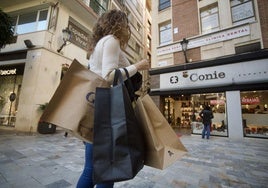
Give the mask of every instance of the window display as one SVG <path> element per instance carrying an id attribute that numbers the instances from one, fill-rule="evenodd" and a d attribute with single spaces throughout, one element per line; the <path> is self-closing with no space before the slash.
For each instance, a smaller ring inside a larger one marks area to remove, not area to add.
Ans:
<path id="1" fill-rule="evenodd" d="M 0 76 L 0 126 L 11 126 L 11 127 L 15 126 L 17 109 L 18 108 L 19 96 L 21 88 L 22 79 L 22 75 L 18 75 L 12 76 L 8 75 L 10 76 Z"/>
<path id="2" fill-rule="evenodd" d="M 226 111 L 226 107 L 225 94 L 223 93 L 208 93 L 206 94 L 196 94 L 191 96 L 194 106 L 195 111 L 194 115 L 195 119 L 191 122 L 192 129 L 192 133 L 195 134 L 202 134 L 203 126 L 202 120 L 199 114 L 203 109 L 205 105 L 209 106 L 211 109 L 213 113 L 214 119 L 213 117 L 212 122 L 210 130 L 210 134 L 213 135 L 222 136 L 226 136 L 228 135 Z"/>
<path id="3" fill-rule="evenodd" d="M 248 91 L 244 92 L 241 92 L 241 105 L 242 113 L 243 125 L 244 135 L 247 137 L 261 137 L 268 138 L 268 91 Z"/>
<path id="4" fill-rule="evenodd" d="M 190 95 L 170 96 L 165 99 L 164 114 L 166 118 L 173 128 L 180 129 L 189 129 L 194 134 L 202 134 L 203 126 L 202 120 L 199 114 L 206 104 L 212 109 L 214 117 L 212 120 L 211 129 L 211 135 L 226 136 L 228 135 L 227 122 L 226 112 L 225 95 L 224 93 L 209 93 L 207 94 L 196 94 Z"/>

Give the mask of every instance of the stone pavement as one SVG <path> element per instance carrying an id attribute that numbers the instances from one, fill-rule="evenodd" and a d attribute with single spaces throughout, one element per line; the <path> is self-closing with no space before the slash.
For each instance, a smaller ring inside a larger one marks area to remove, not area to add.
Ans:
<path id="1" fill-rule="evenodd" d="M 200 187 L 207 188 L 225 188 L 229 187 L 246 188 L 261 188 L 268 187 L 268 140 L 262 139 L 246 138 L 242 140 L 232 140 L 222 137 L 213 137 L 209 140 L 203 140 L 197 135 L 183 135 L 180 139 L 189 151 L 183 158 L 164 170 L 160 170 L 145 166 L 133 180 L 117 183 L 115 184 L 115 188 L 192 188 Z M 84 147 L 82 142 L 70 135 L 65 139 L 64 132 L 58 130 L 55 134 L 49 135 L 44 135 L 38 134 L 28 135 L 20 133 L 17 134 L 0 130 L 0 188 L 74 188 L 83 168 L 84 160 Z"/>

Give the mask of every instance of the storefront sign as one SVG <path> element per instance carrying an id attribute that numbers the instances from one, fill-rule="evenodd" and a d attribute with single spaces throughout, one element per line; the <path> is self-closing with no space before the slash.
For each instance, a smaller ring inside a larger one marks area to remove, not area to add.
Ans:
<path id="1" fill-rule="evenodd" d="M 196 69 L 174 72 L 170 73 L 160 74 L 160 90 L 198 88 L 207 88 L 213 86 L 223 86 L 250 83 L 268 82 L 268 66 L 267 59 L 260 60 L 252 61 L 247 62 L 223 65 L 219 66 Z"/>
<path id="2" fill-rule="evenodd" d="M 210 80 L 217 79 L 221 79 L 225 78 L 225 73 L 223 72 L 219 72 L 219 73 L 216 71 L 212 72 L 214 73 L 202 74 L 198 75 L 197 73 L 193 73 L 190 75 L 190 79 L 192 82 L 201 81 Z"/>
<path id="3" fill-rule="evenodd" d="M 68 27 L 72 33 L 72 38 L 71 36 L 70 42 L 71 42 L 76 45 L 86 50 L 88 50 L 89 40 L 89 38 L 88 33 L 87 33 L 76 25 L 74 23 L 70 22 L 69 23 Z"/>
<path id="4" fill-rule="evenodd" d="M 23 64 L 9 65 L 0 65 L 0 76 L 6 76 L 19 75 L 23 75 L 25 66 L 24 62 Z"/>
<path id="5" fill-rule="evenodd" d="M 250 29 L 249 25 L 246 25 L 242 26 L 219 32 L 214 33 L 210 35 L 207 35 L 203 36 L 193 39 L 189 40 L 188 47 L 188 49 L 194 48 L 215 43 L 233 39 L 248 35 L 250 34 Z M 182 50 L 181 45 L 179 42 L 174 44 L 163 47 L 158 48 L 157 51 L 157 55 L 162 55 L 177 52 Z"/>
<path id="6" fill-rule="evenodd" d="M 2 70 L 0 68 L 0 74 L 1 76 L 10 75 L 16 75 L 16 73 L 17 69 L 15 67 L 14 69 Z"/>

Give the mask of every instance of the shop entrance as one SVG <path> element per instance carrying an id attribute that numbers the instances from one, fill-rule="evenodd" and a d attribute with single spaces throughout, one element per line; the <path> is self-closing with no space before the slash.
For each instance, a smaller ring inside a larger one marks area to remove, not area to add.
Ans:
<path id="1" fill-rule="evenodd" d="M 179 134 L 191 134 L 191 119 L 193 114 L 192 113 L 193 106 L 191 102 L 191 96 L 189 95 L 181 95 L 179 96 L 170 96 L 165 98 L 164 113 L 165 117 L 174 130 Z"/>

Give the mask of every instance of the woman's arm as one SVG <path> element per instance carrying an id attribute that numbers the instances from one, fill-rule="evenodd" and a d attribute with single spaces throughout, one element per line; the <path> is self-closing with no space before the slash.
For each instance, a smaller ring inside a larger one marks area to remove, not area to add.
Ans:
<path id="1" fill-rule="evenodd" d="M 114 75 L 114 70 L 120 68 L 125 67 L 128 71 L 130 76 L 133 76 L 137 71 L 141 70 L 145 70 L 149 68 L 149 64 L 147 60 L 143 60 L 133 65 L 130 65 L 130 64 L 124 55 L 120 48 L 120 45 L 118 40 L 113 37 L 110 37 L 106 42 L 105 40 L 103 47 L 102 68 L 102 77 L 108 81 L 110 83 L 114 82 L 113 81 Z M 124 79 L 126 79 L 126 77 L 125 73 L 123 69 L 121 69 Z"/>

